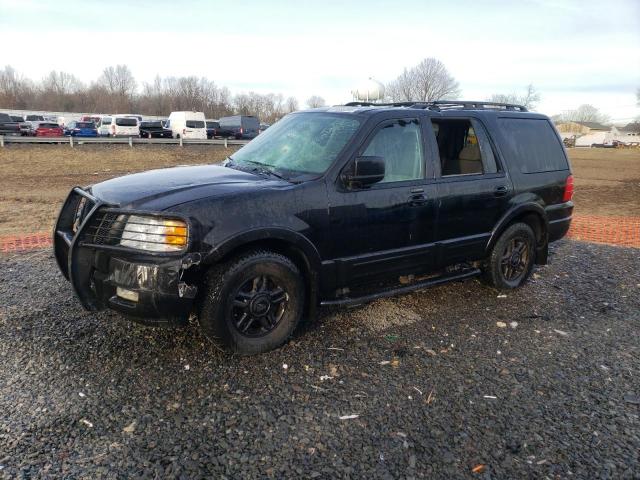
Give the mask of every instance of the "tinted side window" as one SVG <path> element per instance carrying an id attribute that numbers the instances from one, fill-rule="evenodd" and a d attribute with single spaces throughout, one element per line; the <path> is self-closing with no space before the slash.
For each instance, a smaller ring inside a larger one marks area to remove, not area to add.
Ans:
<path id="1" fill-rule="evenodd" d="M 116 125 L 119 126 L 125 126 L 132 127 L 137 126 L 138 122 L 136 118 L 124 117 L 126 118 L 116 118 Z"/>
<path id="2" fill-rule="evenodd" d="M 367 156 L 380 156 L 384 158 L 385 164 L 385 176 L 381 183 L 415 180 L 424 178 L 424 166 L 420 126 L 417 120 L 397 120 L 380 128 L 369 143 L 362 155 Z"/>
<path id="3" fill-rule="evenodd" d="M 522 173 L 535 173 L 562 170 L 568 169 L 568 164 L 561 144 L 551 126 L 547 120 L 541 119 L 501 118 L 499 123 L 511 153 L 510 160 L 516 163 Z"/>

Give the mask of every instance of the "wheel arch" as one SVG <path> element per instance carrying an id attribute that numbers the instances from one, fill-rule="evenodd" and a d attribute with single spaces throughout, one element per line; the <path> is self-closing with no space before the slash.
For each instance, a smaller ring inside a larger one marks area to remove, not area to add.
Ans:
<path id="1" fill-rule="evenodd" d="M 286 256 L 296 265 L 302 274 L 305 287 L 307 301 L 305 307 L 305 317 L 315 317 L 316 307 L 319 301 L 318 296 L 319 275 L 321 264 L 320 256 L 314 245 L 304 236 L 291 230 L 279 228 L 269 228 L 267 229 L 257 229 L 244 232 L 226 240 L 212 249 L 204 258 L 203 265 L 207 268 L 216 263 L 220 263 L 248 251 L 258 249 L 266 249 Z"/>
<path id="2" fill-rule="evenodd" d="M 541 264 L 546 264 L 548 255 L 548 237 L 549 225 L 547 216 L 544 208 L 537 203 L 527 203 L 518 205 L 509 210 L 497 223 L 492 232 L 485 250 L 489 253 L 503 232 L 511 225 L 518 222 L 523 222 L 530 226 L 534 232 L 536 239 L 536 263 Z"/>

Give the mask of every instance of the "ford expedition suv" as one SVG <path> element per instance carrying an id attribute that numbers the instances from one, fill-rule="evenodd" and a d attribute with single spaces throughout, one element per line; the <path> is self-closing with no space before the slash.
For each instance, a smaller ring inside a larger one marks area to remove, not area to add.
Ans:
<path id="1" fill-rule="evenodd" d="M 498 289 L 513 289 L 525 284 L 535 265 L 547 263 L 548 244 L 566 235 L 572 216 L 573 179 L 564 147 L 549 118 L 517 105 L 455 101 L 447 102 L 380 104 L 356 103 L 289 114 L 219 165 L 176 167 L 133 174 L 71 191 L 63 206 L 54 231 L 54 250 L 59 267 L 88 311 L 109 308 L 148 325 L 183 325 L 193 312 L 208 337 L 235 352 L 252 355 L 284 344 L 303 317 L 312 318 L 317 306 L 357 304 L 446 282 L 480 276 Z"/>

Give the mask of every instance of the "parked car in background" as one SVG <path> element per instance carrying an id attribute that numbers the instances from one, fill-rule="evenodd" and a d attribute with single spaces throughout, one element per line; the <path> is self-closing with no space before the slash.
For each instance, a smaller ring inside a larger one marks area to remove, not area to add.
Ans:
<path id="1" fill-rule="evenodd" d="M 173 138 L 198 139 L 207 139 L 207 134 L 204 112 L 188 111 L 177 111 L 170 114 L 166 127 L 172 130 Z"/>
<path id="2" fill-rule="evenodd" d="M 264 124 L 260 124 L 259 129 L 259 133 L 261 133 L 268 129 L 271 126 L 268 124 L 262 123 Z"/>
<path id="3" fill-rule="evenodd" d="M 19 124 L 20 131 L 22 136 L 29 136 L 33 135 L 33 127 L 31 123 L 26 121 L 25 121 L 24 117 L 20 116 L 10 115 L 11 119 Z"/>
<path id="4" fill-rule="evenodd" d="M 78 121 L 70 121 L 64 129 L 64 136 L 85 137 L 97 137 L 98 135 L 94 122 Z"/>
<path id="5" fill-rule="evenodd" d="M 142 121 L 139 126 L 140 134 L 140 138 L 172 138 L 172 130 L 165 128 L 160 120 L 154 120 L 152 121 Z"/>
<path id="6" fill-rule="evenodd" d="M 123 116 L 128 117 L 135 118 L 139 121 L 137 122 L 141 122 L 143 121 L 143 117 L 142 115 L 132 114 L 123 114 Z"/>
<path id="7" fill-rule="evenodd" d="M 20 136 L 21 134 L 20 124 L 12 119 L 11 116 L 5 113 L 0 113 L 0 135 L 9 136 Z"/>
<path id="8" fill-rule="evenodd" d="M 25 119 L 27 121 L 45 121 L 45 118 L 43 117 L 45 116 L 32 114 L 33 115 L 27 115 Z"/>
<path id="9" fill-rule="evenodd" d="M 139 120 L 135 117 L 124 115 L 113 115 L 111 118 L 111 122 L 109 128 L 110 135 L 114 137 L 139 137 L 140 133 L 139 124 Z"/>
<path id="10" fill-rule="evenodd" d="M 218 132 L 220 129 L 220 125 L 218 121 L 216 120 L 206 120 L 207 139 L 212 139 L 218 136 Z"/>
<path id="11" fill-rule="evenodd" d="M 55 122 L 45 121 L 47 122 L 39 122 L 37 127 L 34 132 L 34 136 L 39 137 L 60 137 L 64 135 L 64 129 Z"/>
<path id="12" fill-rule="evenodd" d="M 81 122 L 92 122 L 97 125 L 98 122 L 100 121 L 101 117 L 96 115 L 83 115 L 80 119 Z"/>
<path id="13" fill-rule="evenodd" d="M 220 129 L 220 136 L 227 138 L 246 139 L 250 139 L 254 138 L 259 134 L 260 124 L 259 119 L 253 116 L 234 115 L 236 116 L 223 117 L 219 119 Z"/>
<path id="14" fill-rule="evenodd" d="M 98 131 L 98 135 L 101 136 L 109 136 L 110 134 L 111 128 L 111 123 L 112 121 L 111 116 L 102 116 L 96 125 L 96 127 Z"/>

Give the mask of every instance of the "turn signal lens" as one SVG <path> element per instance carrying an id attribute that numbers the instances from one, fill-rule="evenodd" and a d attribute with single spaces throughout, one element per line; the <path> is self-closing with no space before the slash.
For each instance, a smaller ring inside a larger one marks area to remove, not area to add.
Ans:
<path id="1" fill-rule="evenodd" d="M 186 246 L 187 242 L 187 228 L 184 222 L 176 220 L 166 220 L 164 221 L 166 240 L 165 238 L 166 243 L 171 245 L 178 246 Z"/>

